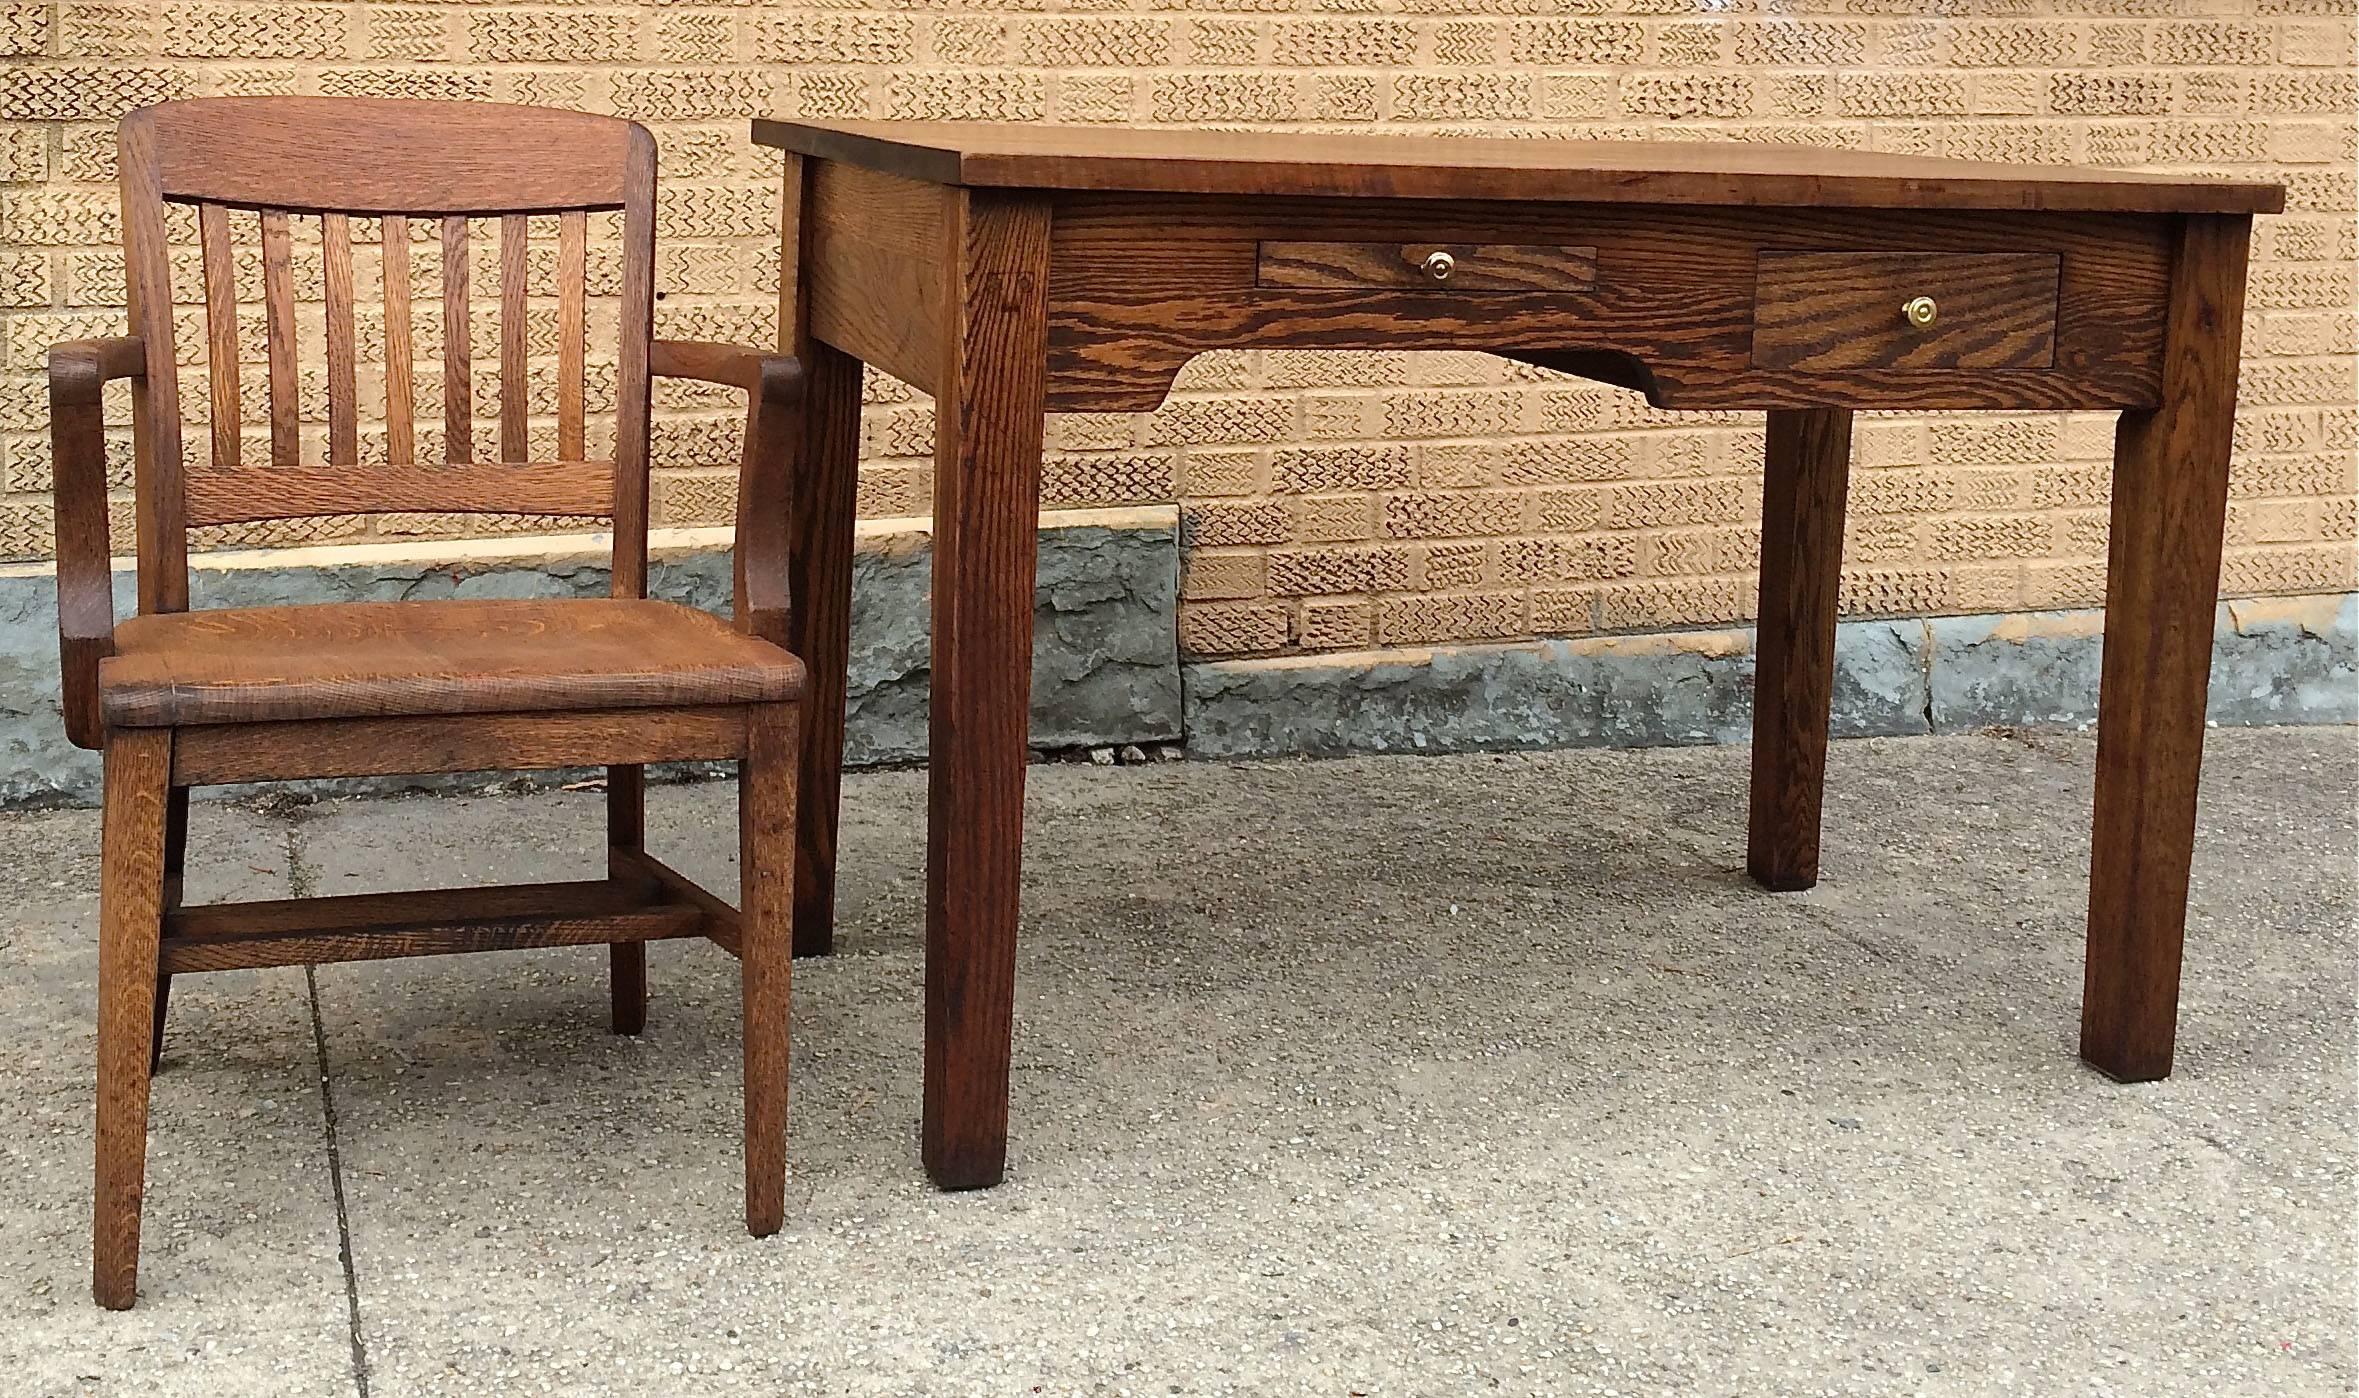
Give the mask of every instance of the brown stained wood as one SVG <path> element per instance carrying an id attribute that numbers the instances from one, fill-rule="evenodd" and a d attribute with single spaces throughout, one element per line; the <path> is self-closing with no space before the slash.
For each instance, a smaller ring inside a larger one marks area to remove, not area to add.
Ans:
<path id="1" fill-rule="evenodd" d="M 318 778 L 508 770 L 538 770 L 573 766 L 729 759 L 742 754 L 745 722 L 742 705 L 682 709 L 642 708 L 604 711 L 306 720 L 268 724 L 240 723 L 175 728 L 174 781 L 190 786 Z"/>
<path id="2" fill-rule="evenodd" d="M 1517 356 L 1612 355 L 1639 365 L 1651 401 L 1665 407 L 2099 408 L 2151 403 L 2159 391 L 2162 298 L 2171 260 L 2160 220 L 2097 214 L 1954 213 L 1422 203 L 1396 200 L 1192 199 L 1175 196 L 1076 194 L 1058 198 L 1051 269 L 1050 407 L 1063 410 L 1145 410 L 1159 402 L 1182 365 L 1200 351 L 1249 347 L 1485 350 Z M 1929 368 L 1779 369 L 1753 362 L 1757 262 L 1792 251 L 1917 258 L 1988 254 L 1998 248 L 2055 257 L 2053 366 L 2045 370 Z M 1255 249 L 1266 242 L 1366 242 L 1402 246 L 1427 239 L 1436 244 L 1499 243 L 1596 247 L 1596 286 L 1557 293 L 1494 292 L 1471 298 L 1396 288 L 1257 287 Z"/>
<path id="3" fill-rule="evenodd" d="M 330 466 L 352 466 L 358 463 L 358 404 L 355 338 L 353 263 L 348 215 L 330 213 L 322 215 L 325 350 L 327 363 L 329 432 L 326 460 Z"/>
<path id="4" fill-rule="evenodd" d="M 118 145 L 128 317 L 146 357 L 142 391 L 133 395 L 137 560 L 140 611 L 177 611 L 188 606 L 186 525 L 181 500 L 183 461 L 171 271 L 151 124 L 127 119 L 119 132 Z"/>
<path id="5" fill-rule="evenodd" d="M 114 609 L 109 536 L 103 385 L 119 379 L 134 379 L 135 402 L 145 396 L 146 347 L 139 338 L 120 338 L 64 342 L 50 350 L 48 390 L 50 408 L 62 718 L 70 741 L 81 748 L 96 749 L 104 738 L 98 686 L 98 665 L 114 648 Z"/>
<path id="6" fill-rule="evenodd" d="M 394 467 L 411 465 L 415 458 L 414 358 L 408 220 L 404 216 L 387 214 L 382 220 L 382 274 L 384 311 L 387 460 Z"/>
<path id="7" fill-rule="evenodd" d="M 607 944 L 614 967 L 614 1027 L 634 1033 L 645 1021 L 644 941 L 702 934 L 743 955 L 738 913 L 670 871 L 643 873 L 642 767 L 659 761 L 748 759 L 748 869 L 759 932 L 748 975 L 748 1224 L 772 1232 L 782 1218 L 785 1045 L 800 662 L 773 644 L 788 628 L 787 506 L 801 372 L 791 359 L 718 344 L 671 345 L 667 367 L 749 390 L 742 497 L 755 512 L 738 550 L 740 623 L 645 599 L 648 399 L 652 352 L 654 144 L 643 128 L 610 119 L 463 104 L 224 99 L 159 105 L 125 119 L 119 148 L 132 337 L 63 343 L 50 355 L 63 712 L 75 741 L 104 748 L 108 790 L 102 907 L 101 1061 L 94 1292 L 105 1305 L 133 1303 L 148 1077 L 160 1047 L 171 976 L 201 970 L 558 945 Z M 226 782 L 589 766 L 611 772 L 610 879 L 584 884 L 180 908 L 188 787 Z M 614 518 L 614 600 L 441 602 L 187 612 L 189 526 L 384 510 L 475 510 Z M 182 458 L 165 201 L 261 209 L 273 453 L 267 467 L 237 462 L 237 311 L 224 209 L 200 208 L 220 445 L 213 468 L 190 475 Z M 586 211 L 623 210 L 617 463 L 582 460 L 586 405 Z M 527 461 L 526 215 L 559 215 L 559 461 Z M 302 464 L 288 220 L 294 211 L 321 216 L 329 407 L 324 466 Z M 351 216 L 382 218 L 389 464 L 359 466 Z M 417 463 L 409 238 L 411 216 L 439 221 L 448 465 Z M 500 218 L 500 462 L 473 460 L 468 218 Z M 109 572 L 103 386 L 133 379 L 140 616 L 115 625 Z"/>
<path id="8" fill-rule="evenodd" d="M 849 652 L 850 595 L 863 367 L 859 360 L 819 340 L 813 332 L 811 299 L 802 293 L 806 272 L 815 280 L 822 270 L 814 255 L 818 229 L 811 215 L 821 163 L 789 155 L 783 184 L 779 329 L 781 349 L 798 357 L 806 372 L 805 405 L 791 433 L 785 548 L 791 605 L 782 643 L 810 667 L 802 718 L 795 880 L 794 939 L 798 957 L 832 952 L 835 873 Z"/>
<path id="9" fill-rule="evenodd" d="M 1298 242 L 1272 240 L 1258 244 L 1255 284 L 1266 287 L 1387 288 L 1467 292 L 1494 291 L 1578 291 L 1595 285 L 1598 250 L 1588 247 L 1475 243 Z"/>
<path id="10" fill-rule="evenodd" d="M 943 319 L 954 331 L 943 344 L 937 414 L 927 915 L 926 1040 L 922 1131 L 925 1166 L 944 1189 L 977 1188 L 997 1183 L 1004 1170 L 1029 703 L 1044 393 L 1049 207 L 1037 199 L 963 190 L 954 196 L 945 262 L 953 269 Z"/>
<path id="11" fill-rule="evenodd" d="M 1770 412 L 1767 431 L 1748 841 L 1748 872 L 1767 889 L 1787 891 L 1812 887 L 1818 879 L 1820 830 L 1852 424 L 1848 409 Z"/>
<path id="12" fill-rule="evenodd" d="M 584 453 L 586 409 L 586 214 L 569 209 L 559 219 L 557 283 L 558 300 L 557 329 L 558 454 L 565 459 L 580 459 Z"/>
<path id="13" fill-rule="evenodd" d="M 297 332 L 291 270 L 290 233 L 285 212 L 265 209 L 260 218 L 265 302 L 265 320 L 272 466 L 290 470 L 300 465 L 300 396 L 295 360 Z"/>
<path id="14" fill-rule="evenodd" d="M 217 205 L 204 205 L 198 209 L 206 322 L 212 469 L 233 470 L 240 464 L 242 411 L 235 274 L 227 210 Z"/>
<path id="15" fill-rule="evenodd" d="M 2060 256 L 2040 253 L 1762 253 L 1758 266 L 1752 363 L 1774 369 L 2046 369 L 2054 363 Z M 1920 305 L 1934 318 L 1915 324 L 1908 312 Z"/>
<path id="16" fill-rule="evenodd" d="M 344 931 L 257 933 L 192 943 L 165 942 L 162 954 L 162 968 L 168 974 L 588 945 L 642 942 L 702 935 L 702 914 L 687 906 L 650 906 L 593 915 L 468 918 L 445 923 L 417 922 L 391 927 Z"/>
<path id="17" fill-rule="evenodd" d="M 936 388 L 946 289 L 941 249 L 948 232 L 948 197 L 942 189 L 844 165 L 822 162 L 812 172 L 801 218 L 801 237 L 812 271 L 802 315 L 810 336 L 932 393 Z"/>
<path id="18" fill-rule="evenodd" d="M 645 768 L 634 765 L 608 766 L 606 795 L 610 876 L 624 878 L 624 870 L 617 866 L 625 856 L 642 851 L 645 843 Z M 644 1032 L 647 996 L 645 947 L 635 942 L 616 942 L 609 949 L 610 1031 L 629 1037 Z"/>
<path id="19" fill-rule="evenodd" d="M 738 928 L 742 1007 L 747 1230 L 757 1238 L 777 1233 L 783 1222 L 789 1074 L 793 929 L 796 773 L 800 753 L 794 705 L 772 704 L 753 709 L 740 774 L 740 890 Z"/>
<path id="20" fill-rule="evenodd" d="M 665 901 L 687 904 L 699 910 L 705 920 L 704 934 L 733 956 L 741 953 L 740 919 L 738 909 L 640 848 L 612 852 L 612 876 L 617 880 L 633 880 L 659 889 Z"/>
<path id="21" fill-rule="evenodd" d="M 222 609 L 130 618 L 116 629 L 116 654 L 101 666 L 102 707 L 111 726 L 158 726 L 312 719 L 757 703 L 795 698 L 802 689 L 802 665 L 789 654 L 704 612 L 664 601 L 600 598 L 361 603 Z"/>
<path id="22" fill-rule="evenodd" d="M 136 1293 L 163 892 L 166 803 L 173 738 L 167 731 L 116 735 L 105 748 L 98 1003 L 98 1094 L 93 1245 L 93 1293 L 99 1305 L 116 1311 L 132 1307 Z"/>
<path id="23" fill-rule="evenodd" d="M 2250 229 L 2249 217 L 2192 215 L 2182 222 L 2170 295 L 2163 401 L 2153 410 L 2122 414 L 2116 436 L 2080 1055 L 2118 1081 L 2165 1078 L 2173 1066 L 2179 985 L 2232 442 Z"/>
<path id="24" fill-rule="evenodd" d="M 527 300 L 528 222 L 523 215 L 506 215 L 500 219 L 500 461 L 521 463 L 528 458 L 527 422 L 529 409 Z"/>
<path id="25" fill-rule="evenodd" d="M 625 197 L 617 370 L 615 505 L 613 513 L 614 556 L 609 585 L 614 597 L 644 597 L 647 585 L 647 540 L 649 524 L 649 419 L 653 296 L 655 146 L 647 130 L 633 126 L 625 160 L 624 185 Z"/>
<path id="26" fill-rule="evenodd" d="M 449 217 L 441 221 L 444 430 L 444 460 L 459 464 L 473 459 L 472 372 L 470 314 L 470 252 L 465 218 Z"/>
<path id="27" fill-rule="evenodd" d="M 164 918 L 164 936 L 188 946 L 254 936 L 281 936 L 299 933 L 361 934 L 416 924 L 445 924 L 472 919 L 494 921 L 532 917 L 593 918 L 643 907 L 660 900 L 651 898 L 643 883 L 609 878 L 433 889 L 191 905 L 172 910 Z"/>
<path id="28" fill-rule="evenodd" d="M 627 196 L 626 153 L 644 129 L 616 118 L 553 109 L 478 102 L 292 97 L 234 97 L 164 102 L 129 114 L 123 125 L 151 151 L 159 191 L 169 198 L 244 206 L 412 215 L 533 213 L 621 207 Z"/>
<path id="29" fill-rule="evenodd" d="M 493 512 L 596 518 L 613 513 L 613 468 L 601 461 L 516 464 L 482 463 L 374 468 L 359 474 L 343 469 L 253 469 L 232 473 L 201 473 L 191 477 L 185 494 L 188 523 L 201 525 L 340 515 L 380 511 Z"/>
<path id="30" fill-rule="evenodd" d="M 1286 195 L 1774 207 L 2276 212 L 2283 208 L 2283 188 L 2271 183 L 2202 180 L 2113 170 L 1979 162 L 1762 143 L 1536 140 L 1380 135 L 1334 135 L 961 122 L 756 120 L 752 138 L 760 144 L 934 184 L 1020 189 L 1153 191 L 1178 194 Z"/>

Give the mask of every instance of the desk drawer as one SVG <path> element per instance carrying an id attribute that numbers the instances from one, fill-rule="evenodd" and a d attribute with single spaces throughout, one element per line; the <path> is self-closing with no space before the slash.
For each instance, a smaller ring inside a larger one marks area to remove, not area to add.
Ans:
<path id="1" fill-rule="evenodd" d="M 1534 244 L 1513 244 L 1262 241 L 1257 247 L 1256 284 L 1263 287 L 1551 292 L 1587 290 L 1596 283 L 1597 250 L 1593 247 Z"/>
<path id="2" fill-rule="evenodd" d="M 2051 253 L 1837 253 L 1764 251 L 1758 255 L 1752 363 L 1770 369 L 2041 369 L 2053 366 L 2061 258 Z"/>

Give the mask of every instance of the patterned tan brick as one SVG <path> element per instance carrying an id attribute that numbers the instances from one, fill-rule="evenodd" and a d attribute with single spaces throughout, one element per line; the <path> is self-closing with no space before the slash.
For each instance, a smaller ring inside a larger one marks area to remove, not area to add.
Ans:
<path id="1" fill-rule="evenodd" d="M 1510 638 L 1529 634 L 1527 601 L 1523 593 L 1490 592 L 1382 598 L 1377 602 L 1377 641 L 1386 646 L 1454 641 Z"/>
<path id="2" fill-rule="evenodd" d="M 37 370 L 51 339 L 120 328 L 112 120 L 128 107 L 176 95 L 287 92 L 520 100 L 616 111 L 656 123 L 661 144 L 661 333 L 766 342 L 774 330 L 776 155 L 746 147 L 746 115 L 1417 127 L 1519 135 L 1767 140 L 1992 159 L 2268 173 L 2287 182 L 2292 211 L 2257 226 L 2224 585 L 2230 592 L 2351 585 L 2359 414 L 2350 401 L 2359 293 L 2353 21 L 2347 0 L 2259 0 L 2237 7 L 2153 0 L 1926 6 L 1902 0 L 1746 1 L 1708 11 L 1687 0 L 1202 0 L 755 5 L 211 0 L 174 8 L 136 0 L 1 1 L 0 194 L 0 547 L 46 551 L 47 413 Z M 1160 412 L 1055 419 L 1042 484 L 1051 505 L 1182 499 L 1190 545 L 1182 633 L 1193 654 L 1321 649 L 1722 622 L 1749 610 L 1758 545 L 1759 418 L 1663 413 L 1626 394 L 1472 354 L 1226 353 L 1196 358 Z M 2112 420 L 2087 415 L 1867 415 L 1857 423 L 1844 604 L 1885 614 L 2087 604 L 2102 597 Z M 657 516 L 667 523 L 725 523 L 734 495 L 734 395 L 668 383 L 657 392 Z M 922 513 L 931 506 L 932 407 L 905 384 L 870 373 L 858 505 L 868 515 Z M 216 531 L 214 543 L 511 531 L 551 522 L 426 515 Z M 544 304 L 529 323 L 534 442 L 553 439 L 553 319 Z M 416 337 L 428 369 L 439 344 L 436 248 L 415 245 Z M 199 326 L 180 311 L 185 386 L 200 453 L 206 409 Z M 598 294 L 615 293 L 617 227 L 604 215 L 592 238 Z M 476 323 L 480 403 L 494 405 L 496 321 Z M 324 375 L 304 364 L 306 452 L 319 452 Z M 439 381 L 421 379 L 422 446 L 439 447 Z M 265 405 L 247 393 L 247 452 L 266 452 Z M 599 349 L 593 410 L 612 413 L 611 350 Z M 240 324 L 250 385 L 261 377 L 259 316 Z M 319 251 L 298 239 L 297 284 L 315 295 Z M 547 296 L 554 259 L 540 247 L 530 265 L 536 295 Z M 259 259 L 243 250 L 235 279 L 258 299 Z M 382 329 L 363 312 L 363 360 L 381 353 Z M 109 468 L 125 477 L 128 435 L 111 434 Z M 197 265 L 187 247 L 174 260 L 186 295 Z M 365 425 L 363 457 L 382 458 L 384 433 Z M 488 239 L 474 250 L 483 287 L 496 255 Z M 374 300 L 374 261 L 363 253 L 361 299 Z"/>
<path id="3" fill-rule="evenodd" d="M 1454 493 L 1409 493 L 1387 496 L 1383 503 L 1383 531 L 1393 538 L 1431 538 L 1476 536 L 1500 536 L 1515 533 L 1521 528 L 1526 495 L 1513 490 Z"/>
<path id="4" fill-rule="evenodd" d="M 1313 650 L 1355 649 L 1368 645 L 1372 640 L 1374 621 L 1374 605 L 1365 600 L 1319 600 L 1304 603 L 1301 619 L 1301 646 Z"/>
<path id="5" fill-rule="evenodd" d="M 1410 586 L 1410 554 L 1403 548 L 1327 547 L 1273 551 L 1266 556 L 1268 591 L 1272 596 L 1305 596 L 1400 591 Z"/>

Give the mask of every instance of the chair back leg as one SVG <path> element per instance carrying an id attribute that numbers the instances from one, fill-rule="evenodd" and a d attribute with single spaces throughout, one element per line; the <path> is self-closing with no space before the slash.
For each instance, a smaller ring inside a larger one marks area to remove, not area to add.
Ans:
<path id="1" fill-rule="evenodd" d="M 609 946 L 610 967 L 611 1030 L 618 1035 L 636 1036 L 644 1031 L 646 1014 L 646 950 L 643 943 L 614 943 Z M 644 850 L 644 768 L 635 765 L 608 767 L 607 786 L 609 849 L 636 852 Z"/>
<path id="2" fill-rule="evenodd" d="M 127 1310 L 135 1301 L 152 1056 L 159 1015 L 159 951 L 165 891 L 171 743 L 170 729 L 115 730 L 105 744 L 98 1025 L 98 1092 L 92 1293 L 100 1306 Z"/>

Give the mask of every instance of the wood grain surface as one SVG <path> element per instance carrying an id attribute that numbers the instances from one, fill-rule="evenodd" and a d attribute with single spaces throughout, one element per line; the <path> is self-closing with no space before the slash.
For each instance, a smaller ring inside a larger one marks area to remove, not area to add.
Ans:
<path id="1" fill-rule="evenodd" d="M 1309 242 L 1272 240 L 1258 244 L 1255 284 L 1266 287 L 1391 288 L 1447 292 L 1584 290 L 1596 282 L 1596 248 L 1535 245 L 1464 243 Z M 1437 277 L 1430 267 L 1436 254 L 1447 258 L 1447 272 Z"/>
<path id="2" fill-rule="evenodd" d="M 2048 369 L 2054 364 L 2061 257 L 2052 253 L 1833 252 L 1762 252 L 1758 264 L 1752 362 L 1759 367 L 1784 370 L 1978 369 L 1999 370 Z M 1910 323 L 1905 306 L 1920 296 L 1934 304 L 1936 320 L 1922 326 Z"/>
<path id="3" fill-rule="evenodd" d="M 752 135 L 757 143 L 938 184 L 1048 190 L 1151 191 L 1185 193 L 1777 206 L 1782 207 L 2277 212 L 2284 193 L 2276 184 L 2055 166 L 2028 166 L 1761 143 L 1521 140 L 1391 135 L 1334 135 L 961 122 L 755 120 Z"/>

